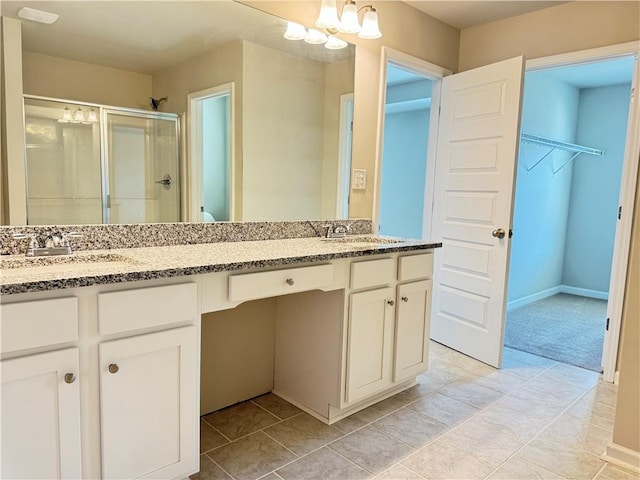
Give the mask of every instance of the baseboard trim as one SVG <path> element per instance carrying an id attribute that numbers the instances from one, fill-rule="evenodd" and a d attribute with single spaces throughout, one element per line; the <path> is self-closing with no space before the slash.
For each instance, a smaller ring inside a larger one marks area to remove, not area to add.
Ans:
<path id="1" fill-rule="evenodd" d="M 608 300 L 608 292 L 599 291 L 581 288 L 564 285 L 559 286 L 561 293 L 573 294 L 574 295 L 591 298 L 604 300 Z"/>
<path id="2" fill-rule="evenodd" d="M 640 473 L 640 452 L 635 451 L 613 443 L 609 443 L 604 454 L 602 454 L 600 458 L 608 462 L 632 471 L 636 473 Z"/>
<path id="3" fill-rule="evenodd" d="M 520 307 L 534 302 L 557 294 L 562 293 L 561 286 L 556 286 L 518 299 L 508 302 L 507 306 L 507 310 Z"/>
<path id="4" fill-rule="evenodd" d="M 507 310 L 520 307 L 560 293 L 565 293 L 584 297 L 604 300 L 608 300 L 608 292 L 605 292 L 563 285 L 559 285 L 515 300 L 507 302 Z"/>

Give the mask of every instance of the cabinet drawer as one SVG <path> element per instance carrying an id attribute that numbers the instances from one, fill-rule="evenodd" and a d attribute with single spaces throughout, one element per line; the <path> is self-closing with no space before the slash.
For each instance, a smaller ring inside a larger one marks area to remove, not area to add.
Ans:
<path id="1" fill-rule="evenodd" d="M 195 283 L 182 284 L 102 293 L 98 294 L 98 313 L 99 333 L 103 335 L 122 332 L 192 320 L 196 318 L 197 295 Z"/>
<path id="2" fill-rule="evenodd" d="M 78 337 L 77 298 L 73 297 L 62 298 L 7 304 L 0 305 L 0 323 L 2 334 L 1 349 L 3 353 L 76 341 Z"/>
<path id="3" fill-rule="evenodd" d="M 375 260 L 356 262 L 351 263 L 350 289 L 358 289 L 384 285 L 388 284 L 394 280 L 395 272 L 395 262 L 393 258 L 384 258 Z"/>
<path id="4" fill-rule="evenodd" d="M 238 302 L 312 290 L 332 285 L 334 281 L 334 266 L 330 264 L 294 268 L 234 275 L 229 276 L 229 301 Z"/>
<path id="5" fill-rule="evenodd" d="M 398 281 L 404 281 L 431 278 L 433 267 L 433 254 L 430 253 L 423 254 L 411 255 L 399 257 L 398 276 Z"/>

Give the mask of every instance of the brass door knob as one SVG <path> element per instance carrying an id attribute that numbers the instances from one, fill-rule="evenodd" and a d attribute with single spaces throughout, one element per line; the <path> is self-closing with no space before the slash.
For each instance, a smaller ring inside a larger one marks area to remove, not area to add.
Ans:
<path id="1" fill-rule="evenodd" d="M 119 366 L 116 364 L 110 364 L 108 367 L 108 371 L 113 374 L 117 373 L 119 370 Z"/>
<path id="2" fill-rule="evenodd" d="M 66 373 L 64 377 L 64 379 L 65 383 L 69 384 L 74 383 L 76 379 L 76 375 L 72 373 Z"/>
<path id="3" fill-rule="evenodd" d="M 504 229 L 500 228 L 497 228 L 499 229 L 495 229 L 492 233 L 492 236 L 498 238 L 498 239 L 502 239 L 505 237 L 506 233 Z"/>

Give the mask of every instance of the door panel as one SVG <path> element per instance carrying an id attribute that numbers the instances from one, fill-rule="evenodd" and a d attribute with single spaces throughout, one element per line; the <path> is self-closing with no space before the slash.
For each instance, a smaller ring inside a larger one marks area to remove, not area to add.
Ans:
<path id="1" fill-rule="evenodd" d="M 184 477 L 196 470 L 197 436 L 197 419 L 196 362 L 196 327 L 186 327 L 101 343 L 99 349 L 101 374 L 100 381 L 102 445 L 102 469 L 104 478 L 171 478 Z"/>
<path id="2" fill-rule="evenodd" d="M 78 348 L 74 348 L 6 360 L 1 363 L 2 447 L 0 477 L 6 479 L 81 479 L 80 404 L 79 380 L 66 378 L 65 375 L 70 374 L 77 376 L 79 371 Z"/>
<path id="3" fill-rule="evenodd" d="M 415 376 L 427 370 L 428 360 L 429 330 L 429 318 L 430 314 L 432 281 L 426 280 L 401 285 L 397 287 L 395 338 L 394 382 L 400 382 Z"/>
<path id="4" fill-rule="evenodd" d="M 432 325 L 432 339 L 496 367 L 500 366 L 503 340 L 510 241 L 508 235 L 501 239 L 492 235 L 499 228 L 509 231 L 512 222 L 513 194 L 518 146 L 524 59 L 519 57 L 448 77 L 442 80 L 441 113 L 437 149 L 433 232 L 432 239 L 443 242 L 443 249 L 435 256 Z"/>
<path id="5" fill-rule="evenodd" d="M 382 390 L 390 384 L 391 378 L 390 372 L 392 358 L 391 353 L 393 337 L 393 309 L 388 302 L 394 298 L 393 288 L 389 287 L 352 294 L 350 300 L 347 370 L 347 383 L 346 402 L 351 403 Z"/>

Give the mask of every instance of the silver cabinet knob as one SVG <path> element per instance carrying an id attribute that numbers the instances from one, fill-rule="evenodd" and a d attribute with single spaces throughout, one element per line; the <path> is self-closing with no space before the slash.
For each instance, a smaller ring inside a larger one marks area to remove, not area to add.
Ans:
<path id="1" fill-rule="evenodd" d="M 110 364 L 108 367 L 108 371 L 113 374 L 117 373 L 119 370 L 119 366 L 116 364 Z"/>
<path id="2" fill-rule="evenodd" d="M 499 229 L 495 229 L 492 233 L 492 236 L 498 238 L 498 239 L 502 239 L 505 237 L 506 233 L 504 229 L 500 228 L 497 228 Z"/>
<path id="3" fill-rule="evenodd" d="M 66 373 L 64 377 L 64 379 L 65 383 L 70 384 L 74 383 L 76 379 L 76 375 L 73 373 Z"/>
<path id="4" fill-rule="evenodd" d="M 395 304 L 394 300 L 387 300 L 387 304 L 392 307 L 395 305 Z"/>
<path id="5" fill-rule="evenodd" d="M 402 299 L 401 300 L 406 303 L 408 302 L 408 297 L 404 296 L 400 298 Z"/>
<path id="6" fill-rule="evenodd" d="M 290 286 L 294 285 L 295 282 L 294 281 L 292 278 L 287 278 L 286 281 L 287 285 L 291 285 Z"/>

